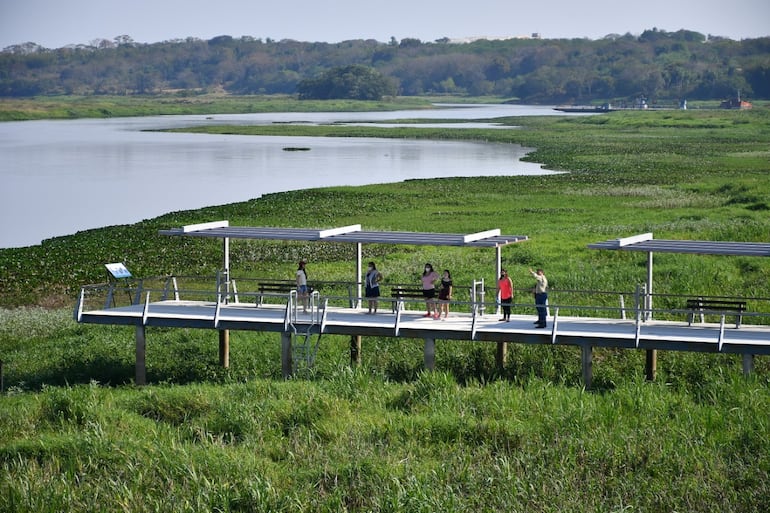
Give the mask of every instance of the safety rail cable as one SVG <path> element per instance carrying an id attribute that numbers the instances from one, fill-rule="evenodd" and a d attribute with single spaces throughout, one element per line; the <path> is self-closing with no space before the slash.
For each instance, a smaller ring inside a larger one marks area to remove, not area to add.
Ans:
<path id="1" fill-rule="evenodd" d="M 718 340 L 718 351 L 721 352 L 724 339 L 725 319 L 725 314 L 722 314 L 721 317 Z"/>
<path id="2" fill-rule="evenodd" d="M 322 316 L 320 322 L 320 332 L 323 333 L 325 329 L 328 310 L 328 303 L 329 299 L 325 297 L 323 304 L 323 311 Z"/>
<path id="3" fill-rule="evenodd" d="M 145 325 L 147 324 L 147 320 L 149 315 L 150 295 L 150 291 L 148 291 L 146 295 L 146 299 L 144 305 L 142 316 L 142 324 Z"/>
<path id="4" fill-rule="evenodd" d="M 397 308 L 395 313 L 394 334 L 395 336 L 399 336 L 399 334 L 401 318 L 402 309 L 398 308 Z"/>
<path id="5" fill-rule="evenodd" d="M 477 325 L 478 313 L 478 306 L 475 302 L 471 307 L 472 312 L 471 321 L 471 340 L 475 340 L 476 336 Z"/>
<path id="6" fill-rule="evenodd" d="M 288 331 L 290 327 L 293 329 L 293 323 L 291 322 L 291 318 L 292 312 L 294 308 L 294 301 L 296 297 L 296 291 L 294 290 L 290 292 L 286 305 L 284 317 L 284 330 Z"/>
<path id="7" fill-rule="evenodd" d="M 552 323 L 551 343 L 553 346 L 556 342 L 556 338 L 557 328 L 559 317 L 558 318 L 559 311 L 559 307 L 555 307 L 554 309 L 554 313 Z"/>
<path id="8" fill-rule="evenodd" d="M 83 312 L 85 297 L 85 287 L 82 287 L 79 295 L 75 310 L 75 318 L 79 323 L 82 319 Z"/>
<path id="9" fill-rule="evenodd" d="M 636 312 L 635 327 L 635 339 L 634 343 L 636 348 L 638 349 L 640 344 L 641 327 L 643 319 L 643 313 L 642 309 L 637 308 Z"/>
<path id="10" fill-rule="evenodd" d="M 549 305 L 554 309 L 559 308 L 559 315 L 563 318 L 565 310 L 574 310 L 580 313 L 574 317 L 582 317 L 585 312 L 620 312 L 621 319 L 626 312 L 633 311 L 636 328 L 635 344 L 638 348 L 641 325 L 654 315 L 688 315 L 692 313 L 692 308 L 645 308 L 646 303 L 644 291 L 644 287 L 640 287 L 639 293 L 635 294 L 635 304 L 632 308 L 621 302 L 620 308 L 612 306 L 560 303 Z M 179 287 L 178 276 L 168 276 L 162 278 L 167 281 L 158 288 L 140 287 L 145 300 L 151 295 L 155 297 L 168 298 L 173 290 L 174 301 L 185 300 L 197 301 L 209 297 L 215 302 L 221 302 L 221 296 L 217 297 L 216 292 L 204 289 L 183 289 Z M 102 299 L 111 291 L 116 295 L 122 290 L 130 290 L 132 287 L 104 283 L 100 284 L 82 286 L 76 303 L 75 317 L 80 323 L 84 314 L 92 310 L 88 305 L 90 301 Z M 323 295 L 323 308 L 319 308 L 322 300 L 319 291 L 314 291 L 309 298 L 309 305 L 312 315 L 310 319 L 313 324 L 325 324 L 330 303 L 350 299 L 343 296 Z M 497 303 L 468 302 L 451 300 L 447 302 L 462 311 L 464 304 L 470 309 L 473 335 L 486 306 Z M 415 298 L 382 298 L 378 300 L 390 301 L 397 305 L 396 331 L 398 332 L 402 324 L 404 312 L 409 304 L 422 304 L 426 300 Z M 770 311 L 744 311 L 739 313 L 745 319 L 757 319 L 750 324 L 770 324 L 766 319 L 770 318 Z M 704 314 L 718 316 L 726 318 L 736 314 L 728 310 L 713 310 Z M 511 304 L 512 308 L 531 310 L 536 308 L 536 304 L 529 302 Z M 289 299 L 292 306 L 291 313 L 294 314 L 299 306 L 298 297 L 289 295 Z M 670 294 L 661 294 L 658 296 L 678 299 L 695 297 L 694 295 Z M 140 315 L 145 321 L 149 307 L 146 302 Z M 741 298 L 746 301 L 760 301 L 767 298 Z M 288 295 L 276 293 L 269 295 L 285 299 Z M 132 303 L 141 305 L 141 298 Z M 604 314 L 597 317 L 604 318 Z"/>
<path id="11" fill-rule="evenodd" d="M 214 327 L 218 329 L 220 316 L 221 308 L 223 301 L 219 297 L 217 301 L 216 300 L 215 311 L 213 321 Z"/>

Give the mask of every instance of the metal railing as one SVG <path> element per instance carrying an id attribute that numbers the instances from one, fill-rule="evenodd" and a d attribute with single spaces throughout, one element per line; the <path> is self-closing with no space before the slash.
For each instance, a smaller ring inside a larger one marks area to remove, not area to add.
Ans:
<path id="1" fill-rule="evenodd" d="M 139 280 L 129 283 L 115 282 L 82 286 L 74 315 L 78 320 L 84 311 L 102 310 L 157 301 L 201 301 L 222 304 L 272 304 L 290 307 L 293 311 L 300 307 L 294 288 L 284 292 L 258 292 L 259 279 L 225 280 L 209 277 L 170 275 Z M 555 289 L 549 290 L 548 317 L 558 316 L 627 319 L 643 322 L 653 319 L 666 320 L 684 320 L 693 315 L 693 309 L 686 308 L 687 299 L 697 298 L 745 301 L 748 307 L 740 314 L 746 324 L 768 324 L 770 316 L 770 297 L 709 296 L 700 294 L 647 294 L 642 285 L 633 291 L 610 291 Z M 369 298 L 353 295 L 356 284 L 351 282 L 320 282 L 314 282 L 321 290 L 314 290 L 308 299 L 311 312 L 322 312 L 329 306 L 353 308 L 357 305 L 365 305 Z M 486 301 L 484 289 L 457 287 L 454 298 L 449 301 L 432 300 L 448 304 L 452 313 L 470 313 L 473 321 L 489 312 L 497 312 L 501 304 L 497 301 Z M 392 297 L 386 293 L 392 288 L 407 286 L 415 290 L 415 285 L 388 284 L 383 286 L 383 294 L 376 299 L 381 303 L 393 305 L 392 311 L 400 316 L 405 312 L 425 306 L 425 299 Z M 519 292 L 510 305 L 513 314 L 535 314 L 537 309 L 531 294 Z M 724 317 L 735 316 L 736 312 L 729 310 L 711 310 L 698 313 L 701 321 L 720 321 Z M 289 280 L 284 280 L 288 287 L 294 283 Z"/>

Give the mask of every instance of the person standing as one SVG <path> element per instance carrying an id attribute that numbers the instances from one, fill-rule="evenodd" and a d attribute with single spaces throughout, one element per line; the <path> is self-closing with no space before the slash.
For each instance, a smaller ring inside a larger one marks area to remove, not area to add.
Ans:
<path id="1" fill-rule="evenodd" d="M 547 292 L 548 284 L 548 280 L 544 274 L 543 269 L 539 268 L 534 272 L 530 267 L 529 271 L 532 276 L 536 279 L 536 283 L 533 289 L 536 307 L 538 314 L 538 321 L 535 322 L 537 328 L 546 328 L 547 302 L 548 296 Z"/>
<path id="2" fill-rule="evenodd" d="M 503 317 L 499 320 L 502 322 L 506 322 L 510 321 L 511 307 L 512 301 L 513 303 L 514 289 L 513 282 L 509 276 L 506 269 L 501 269 L 501 274 L 498 283 L 498 290 L 503 312 Z"/>
<path id="3" fill-rule="evenodd" d="M 295 274 L 295 279 L 298 293 L 298 297 L 302 302 L 303 308 L 303 312 L 307 312 L 308 302 L 308 289 L 307 280 L 306 261 L 303 259 L 299 261 L 298 268 Z"/>
<path id="4" fill-rule="evenodd" d="M 369 262 L 367 272 L 365 278 L 365 297 L 368 298 L 368 314 L 377 313 L 378 301 L 377 299 L 380 295 L 380 291 L 379 284 L 383 278 L 382 274 L 377 270 L 374 262 Z"/>
<path id="5" fill-rule="evenodd" d="M 438 298 L 440 302 L 438 315 L 440 319 L 442 312 L 444 320 L 448 317 L 449 309 L 449 302 L 452 298 L 453 288 L 453 284 L 450 271 L 445 268 L 441 280 L 441 287 L 439 291 Z"/>
<path id="6" fill-rule="evenodd" d="M 426 306 L 427 312 L 423 317 L 429 317 L 433 316 L 436 320 L 439 318 L 438 310 L 434 299 L 436 295 L 435 286 L 435 282 L 440 278 L 438 274 L 430 263 L 426 263 L 421 277 L 423 294 L 426 301 Z"/>

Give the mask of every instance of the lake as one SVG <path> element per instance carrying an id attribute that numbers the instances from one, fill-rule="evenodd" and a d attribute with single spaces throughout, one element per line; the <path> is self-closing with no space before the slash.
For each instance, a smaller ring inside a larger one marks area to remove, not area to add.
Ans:
<path id="1" fill-rule="evenodd" d="M 507 116 L 558 114 L 553 108 L 504 105 L 482 105 L 474 106 L 447 106 L 434 110 L 351 113 L 280 113 L 202 116 L 166 116 L 131 118 L 12 122 L 0 123 L 0 156 L 2 160 L 0 199 L 0 248 L 31 246 L 45 239 L 70 234 L 82 230 L 120 224 L 129 224 L 170 212 L 248 200 L 269 193 L 326 186 L 373 184 L 434 177 L 548 174 L 539 165 L 518 160 L 532 150 L 511 144 L 358 138 L 319 138 L 219 135 L 148 132 L 142 130 L 211 124 L 336 123 L 376 123 L 387 127 L 389 121 L 406 118 L 433 119 L 469 119 L 454 128 L 481 127 L 513 128 L 470 121 Z M 310 151 L 282 151 L 288 147 L 308 147 Z"/>

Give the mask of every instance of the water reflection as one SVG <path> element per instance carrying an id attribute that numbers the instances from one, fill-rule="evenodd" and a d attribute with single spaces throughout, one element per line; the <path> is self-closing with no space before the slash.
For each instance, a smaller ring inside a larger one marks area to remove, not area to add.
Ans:
<path id="1" fill-rule="evenodd" d="M 535 164 L 518 162 L 529 150 L 516 145 L 463 142 L 344 138 L 268 137 L 147 132 L 141 130 L 215 123 L 251 124 L 285 122 L 346 123 L 383 122 L 409 118 L 442 119 L 462 118 L 471 120 L 523 114 L 522 106 L 483 106 L 476 109 L 465 106 L 432 111 L 406 111 L 382 113 L 293 113 L 202 116 L 166 116 L 96 120 L 48 121 L 0 123 L 0 154 L 4 163 L 0 175 L 3 181 L 0 197 L 0 248 L 37 244 L 43 239 L 101 226 L 132 223 L 168 212 L 251 199 L 267 193 L 332 185 L 357 185 L 446 176 L 519 175 L 548 173 Z M 307 147 L 311 151 L 283 152 L 286 146 Z M 539 114 L 546 108 L 535 107 L 528 112 Z"/>

